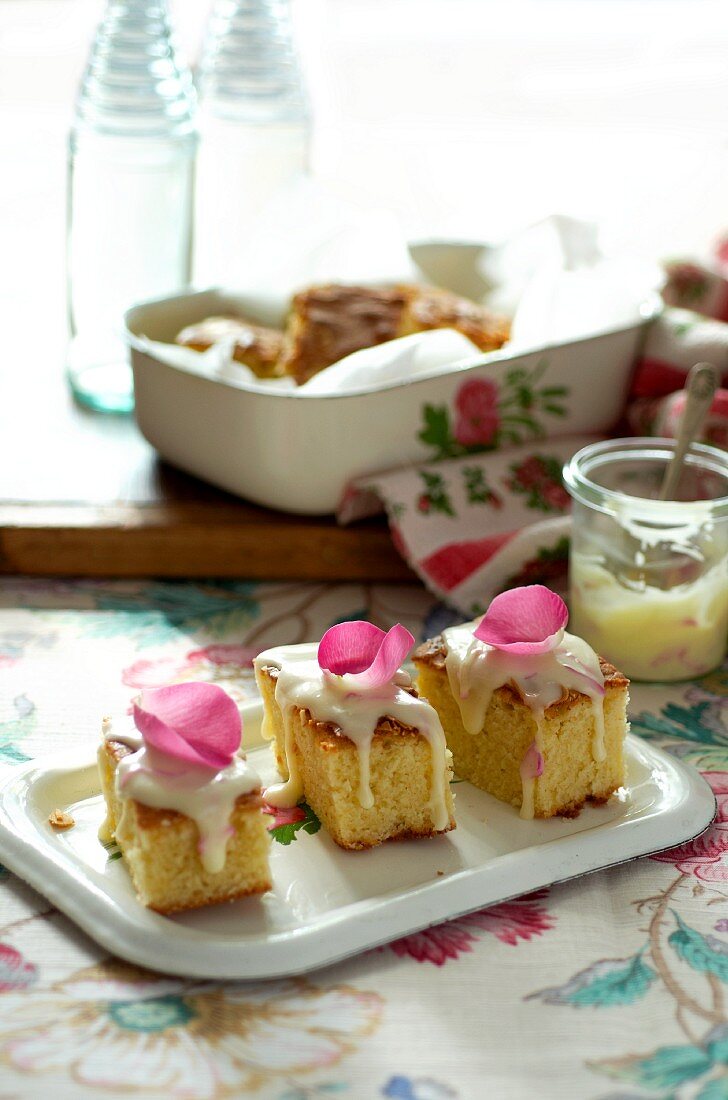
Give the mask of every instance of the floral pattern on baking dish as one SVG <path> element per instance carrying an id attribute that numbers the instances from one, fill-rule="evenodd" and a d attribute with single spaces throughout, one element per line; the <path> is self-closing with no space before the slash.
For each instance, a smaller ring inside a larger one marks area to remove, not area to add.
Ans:
<path id="1" fill-rule="evenodd" d="M 515 368 L 506 371 L 500 383 L 489 377 L 469 378 L 460 384 L 456 392 L 452 409 L 445 405 L 426 404 L 423 409 L 423 425 L 417 437 L 431 449 L 435 460 L 457 457 L 526 442 L 530 439 L 543 438 L 567 415 L 568 388 L 562 385 L 542 385 L 548 370 L 548 361 L 542 358 L 533 369 Z"/>

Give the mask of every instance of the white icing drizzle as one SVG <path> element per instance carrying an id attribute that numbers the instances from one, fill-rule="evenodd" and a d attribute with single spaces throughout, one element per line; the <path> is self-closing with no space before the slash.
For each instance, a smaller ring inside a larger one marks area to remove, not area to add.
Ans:
<path id="1" fill-rule="evenodd" d="M 520 818 L 527 820 L 533 820 L 535 811 L 535 792 L 536 776 L 522 776 L 522 803 L 520 811 Z"/>
<path id="2" fill-rule="evenodd" d="M 296 709 L 307 710 L 314 720 L 333 724 L 356 746 L 359 764 L 358 799 L 363 808 L 373 808 L 374 800 L 370 785 L 370 748 L 380 719 L 386 717 L 416 730 L 429 741 L 432 758 L 432 783 L 428 805 L 436 831 L 443 830 L 449 825 L 449 813 L 446 801 L 446 741 L 438 715 L 429 703 L 410 694 L 411 680 L 405 670 L 399 670 L 391 681 L 375 689 L 363 689 L 348 675 L 338 676 L 321 671 L 317 659 L 317 643 L 273 648 L 261 653 L 254 661 L 257 676 L 263 668 L 272 666 L 278 669 L 275 697 L 283 717 L 286 762 L 289 774 L 285 782 L 268 788 L 264 796 L 269 804 L 282 808 L 294 806 L 303 796 L 302 780 L 293 748 L 292 716 Z"/>
<path id="3" fill-rule="evenodd" d="M 603 686 L 604 680 L 598 657 L 583 639 L 565 632 L 561 642 L 553 651 L 544 654 L 518 655 L 494 648 L 474 637 L 475 621 L 445 630 L 443 634 L 446 650 L 445 665 L 452 693 L 459 706 L 464 727 L 469 734 L 478 734 L 483 727 L 492 695 L 501 686 L 512 683 L 532 711 L 536 724 L 535 749 L 542 753 L 543 717 L 546 710 L 571 689 L 591 699 L 594 721 L 592 752 L 596 762 L 605 760 L 604 729 L 604 698 L 596 685 Z M 521 814 L 523 818 L 533 818 L 536 778 L 522 774 L 523 792 Z"/>
<path id="4" fill-rule="evenodd" d="M 118 733 L 113 730 L 111 720 L 105 719 L 101 729 L 104 740 L 119 742 L 134 750 L 118 762 L 115 777 L 115 791 L 120 799 L 132 799 L 153 808 L 174 810 L 192 819 L 197 824 L 199 835 L 198 850 L 203 868 L 210 873 L 217 873 L 224 869 L 228 839 L 233 835 L 230 820 L 237 798 L 258 790 L 261 785 L 259 776 L 241 755 L 236 755 L 230 765 L 218 771 L 187 764 L 161 753 L 146 745 L 135 729 L 129 727 Z"/>

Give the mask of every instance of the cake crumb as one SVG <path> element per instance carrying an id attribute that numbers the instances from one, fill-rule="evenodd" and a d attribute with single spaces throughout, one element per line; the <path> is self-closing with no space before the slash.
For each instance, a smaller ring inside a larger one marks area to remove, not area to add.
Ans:
<path id="1" fill-rule="evenodd" d="M 444 871 L 442 870 L 437 870 L 436 874 L 437 874 L 438 877 L 444 875 Z"/>
<path id="2" fill-rule="evenodd" d="M 59 809 L 55 809 L 49 816 L 48 823 L 54 828 L 58 830 L 64 830 L 69 829 L 75 826 L 75 819 L 68 813 Z"/>

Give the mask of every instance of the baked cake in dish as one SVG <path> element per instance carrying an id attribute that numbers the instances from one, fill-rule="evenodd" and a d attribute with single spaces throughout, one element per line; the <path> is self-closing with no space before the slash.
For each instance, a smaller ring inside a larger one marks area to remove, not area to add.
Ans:
<path id="1" fill-rule="evenodd" d="M 143 692 L 134 707 L 134 729 L 129 718 L 118 724 L 104 718 L 98 761 L 107 817 L 100 833 L 101 839 L 117 841 L 141 903 L 164 914 L 231 900 L 270 889 L 269 837 L 261 807 L 260 779 L 240 753 L 241 721 L 236 704 L 221 688 L 211 684 L 187 683 Z"/>
<path id="2" fill-rule="evenodd" d="M 484 352 L 499 349 L 509 339 L 509 325 L 506 319 L 469 300 L 439 288 L 406 284 L 380 287 L 343 284 L 330 284 L 307 288 L 294 296 L 285 332 L 252 323 L 240 317 L 210 317 L 184 328 L 175 339 L 176 343 L 203 352 L 221 340 L 235 339 L 233 359 L 247 366 L 261 379 L 291 376 L 299 385 L 351 353 L 401 337 L 433 329 L 451 328 L 457 330 Z"/>
<path id="3" fill-rule="evenodd" d="M 286 344 L 281 363 L 282 372 L 293 376 L 300 385 L 317 373 L 353 352 L 421 331 L 440 328 L 455 328 L 485 351 L 497 350 L 508 340 L 509 329 L 506 321 L 473 302 L 437 288 L 402 285 L 391 287 L 369 287 L 335 284 L 308 288 L 294 296 L 286 337 Z"/>
<path id="4" fill-rule="evenodd" d="M 284 374 L 292 375 L 299 385 L 327 367 L 356 351 L 392 340 L 406 333 L 401 324 L 407 300 L 405 292 L 400 288 L 372 288 L 338 284 L 312 287 L 296 294 L 293 299 L 286 338 L 286 346 L 281 365 Z"/>
<path id="5" fill-rule="evenodd" d="M 483 352 L 498 350 L 508 341 L 511 327 L 505 317 L 498 315 L 468 299 L 442 289 L 424 286 L 407 288 L 411 291 L 405 321 L 407 333 L 446 328 L 455 329 L 469 339 Z"/>
<path id="6" fill-rule="evenodd" d="M 348 849 L 366 849 L 387 840 L 431 836 L 454 829 L 450 759 L 439 718 L 431 706 L 417 695 L 408 675 L 399 668 L 415 640 L 400 624 L 387 634 L 367 622 L 338 624 L 326 633 L 320 644 L 279 647 L 264 652 L 255 659 L 256 677 L 264 703 L 264 735 L 272 740 L 276 760 L 284 782 L 265 791 L 265 801 L 278 808 L 290 807 L 305 799 L 338 845 Z"/>
<path id="7" fill-rule="evenodd" d="M 283 373 L 280 364 L 284 338 L 282 332 L 248 322 L 241 318 L 219 316 L 208 318 L 185 328 L 175 337 L 175 342 L 201 352 L 205 351 L 220 340 L 235 339 L 233 359 L 250 368 L 258 378 L 273 378 Z"/>
<path id="8" fill-rule="evenodd" d="M 496 598 L 482 620 L 454 627 L 418 648 L 413 655 L 419 692 L 429 699 L 439 714 L 453 758 L 454 774 L 521 810 L 521 817 L 575 816 L 587 801 L 603 803 L 625 783 L 623 744 L 627 729 L 628 680 L 613 666 L 598 657 L 582 639 L 564 632 L 568 613 L 562 600 L 547 589 L 537 585 L 509 591 Z"/>

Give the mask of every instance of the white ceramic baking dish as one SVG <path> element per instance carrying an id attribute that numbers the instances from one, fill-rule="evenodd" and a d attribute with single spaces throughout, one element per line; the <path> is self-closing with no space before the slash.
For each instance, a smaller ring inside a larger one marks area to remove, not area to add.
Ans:
<path id="1" fill-rule="evenodd" d="M 156 343 L 171 343 L 180 328 L 214 314 L 239 314 L 266 324 L 281 324 L 284 318 L 268 300 L 209 289 L 135 305 L 125 316 L 134 376 L 136 415 L 141 432 L 167 461 L 215 485 L 262 505 L 302 514 L 325 514 L 334 511 L 347 483 L 359 476 L 410 463 L 541 437 L 606 432 L 617 422 L 626 400 L 631 372 L 645 325 L 658 309 L 654 301 L 636 307 L 634 321 L 590 336 L 517 353 L 507 347 L 498 352 L 476 355 L 416 378 L 335 395 L 320 395 L 202 374 L 194 362 L 166 363 Z"/>

